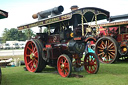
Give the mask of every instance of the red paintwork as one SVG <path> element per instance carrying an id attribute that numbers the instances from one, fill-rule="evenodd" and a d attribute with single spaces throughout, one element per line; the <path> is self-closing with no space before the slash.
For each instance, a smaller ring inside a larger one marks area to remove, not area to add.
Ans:
<path id="1" fill-rule="evenodd" d="M 73 39 L 75 40 L 81 40 L 81 37 L 77 37 L 75 38 Z"/>
<path id="2" fill-rule="evenodd" d="M 51 49 L 51 54 L 50 59 L 56 59 L 63 53 L 59 50 L 61 49 Z"/>
<path id="3" fill-rule="evenodd" d="M 85 42 L 90 41 L 96 42 L 96 38 L 93 37 L 89 37 L 84 40 Z"/>
<path id="4" fill-rule="evenodd" d="M 119 28 L 117 27 L 109 27 L 109 31 L 114 31 L 114 32 Z"/>
<path id="5" fill-rule="evenodd" d="M 117 38 L 117 42 L 119 42 L 123 41 L 122 34 L 118 34 Z"/>
<path id="6" fill-rule="evenodd" d="M 123 34 L 123 38 L 124 40 L 128 40 L 128 34 Z"/>
<path id="7" fill-rule="evenodd" d="M 46 48 L 52 48 L 51 44 L 46 44 Z"/>

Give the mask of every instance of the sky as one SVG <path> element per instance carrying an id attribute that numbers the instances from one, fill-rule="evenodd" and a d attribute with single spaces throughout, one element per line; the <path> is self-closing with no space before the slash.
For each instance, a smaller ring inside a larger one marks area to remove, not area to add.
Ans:
<path id="1" fill-rule="evenodd" d="M 70 12 L 70 8 L 72 5 L 76 5 L 80 8 L 87 7 L 96 7 L 104 9 L 110 12 L 110 16 L 112 16 L 124 14 L 128 14 L 128 9 L 127 11 L 128 5 L 128 0 L 0 0 L 0 9 L 8 12 L 9 14 L 8 18 L 4 19 L 1 19 L 0 22 L 0 37 L 1 37 L 3 32 L 5 28 L 11 29 L 12 28 L 18 28 L 16 27 L 24 24 L 26 24 L 31 23 L 39 20 L 35 19 L 34 18 L 33 20 L 32 15 L 41 11 L 42 11 L 53 8 L 54 7 L 58 7 L 56 6 L 62 5 L 64 7 L 64 11 L 63 14 L 66 13 Z M 35 33 L 38 32 L 39 32 L 39 28 L 36 28 L 32 29 Z"/>

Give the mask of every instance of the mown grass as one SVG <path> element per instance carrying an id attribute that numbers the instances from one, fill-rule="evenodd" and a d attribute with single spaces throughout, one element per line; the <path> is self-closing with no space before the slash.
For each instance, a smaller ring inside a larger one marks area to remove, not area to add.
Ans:
<path id="1" fill-rule="evenodd" d="M 100 64 L 100 68 L 98 73 L 96 74 L 89 74 L 84 70 L 80 72 L 74 72 L 73 70 L 72 74 L 76 74 L 83 75 L 83 78 L 79 78 L 75 77 L 64 78 L 57 74 L 57 72 L 55 68 L 49 67 L 48 66 L 40 73 L 33 73 L 26 71 L 24 71 L 23 66 L 19 67 L 10 67 L 2 68 L 2 84 L 0 85 L 127 85 L 128 83 L 128 61 L 126 62 L 120 62 L 113 64 Z"/>

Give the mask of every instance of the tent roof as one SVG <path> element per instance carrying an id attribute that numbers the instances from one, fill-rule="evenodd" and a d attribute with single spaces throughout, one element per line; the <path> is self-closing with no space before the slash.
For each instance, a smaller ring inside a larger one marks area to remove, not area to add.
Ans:
<path id="1" fill-rule="evenodd" d="M 8 16 L 8 12 L 1 10 L 0 11 L 0 19 L 7 18 Z"/>

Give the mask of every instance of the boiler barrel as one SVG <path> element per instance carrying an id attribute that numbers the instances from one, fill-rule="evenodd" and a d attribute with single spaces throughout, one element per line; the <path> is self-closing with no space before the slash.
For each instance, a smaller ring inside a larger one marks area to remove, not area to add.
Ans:
<path id="1" fill-rule="evenodd" d="M 52 8 L 53 9 L 50 9 L 43 11 L 37 13 L 32 15 L 33 19 L 37 19 L 36 18 L 40 19 L 47 18 L 49 15 L 54 16 L 60 14 L 61 14 L 61 11 L 62 13 L 64 9 L 63 6 L 60 5 L 60 6 Z"/>

